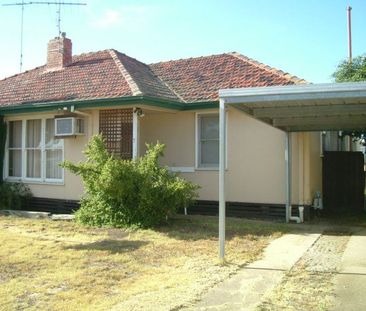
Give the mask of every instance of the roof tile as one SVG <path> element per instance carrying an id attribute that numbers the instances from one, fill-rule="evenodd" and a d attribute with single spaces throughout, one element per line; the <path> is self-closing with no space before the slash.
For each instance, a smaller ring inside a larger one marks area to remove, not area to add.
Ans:
<path id="1" fill-rule="evenodd" d="M 187 102 L 214 101 L 218 99 L 218 90 L 224 88 L 231 88 L 282 85 L 306 83 L 306 81 L 260 63 L 237 53 L 232 53 L 164 62 L 148 65 L 115 50 L 102 51 L 74 56 L 72 64 L 58 71 L 46 71 L 46 66 L 42 66 L 26 72 L 4 79 L 0 81 L 0 106 L 18 105 L 26 103 L 47 102 L 75 100 L 102 99 L 144 95 L 174 101 Z"/>

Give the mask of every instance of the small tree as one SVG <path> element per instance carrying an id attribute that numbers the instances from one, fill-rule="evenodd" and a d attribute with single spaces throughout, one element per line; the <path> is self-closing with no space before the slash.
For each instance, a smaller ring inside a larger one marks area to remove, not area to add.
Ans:
<path id="1" fill-rule="evenodd" d="M 351 62 L 348 60 L 343 60 L 338 66 L 336 70 L 332 75 L 335 80 L 335 82 L 353 82 L 366 81 L 366 55 L 362 55 L 357 57 L 353 58 Z"/>
<path id="2" fill-rule="evenodd" d="M 101 226 L 122 227 L 127 226 L 152 227 L 162 223 L 179 208 L 188 207 L 197 196 L 198 186 L 169 171 L 167 167 L 160 166 L 158 162 L 159 157 L 163 155 L 164 144 L 149 145 L 146 154 L 138 160 L 126 160 L 118 159 L 108 153 L 101 135 L 95 135 L 85 149 L 86 161 L 74 164 L 66 160 L 61 166 L 82 177 L 85 188 L 85 194 L 81 201 L 81 207 L 75 214 L 77 222 L 94 226 Z"/>
<path id="3" fill-rule="evenodd" d="M 338 66 L 336 70 L 332 76 L 336 82 L 340 83 L 341 82 L 357 82 L 366 81 L 366 54 L 364 55 L 358 56 L 352 59 L 352 61 L 347 60 L 343 60 Z M 366 132 L 362 131 L 343 131 L 341 136 L 349 136 L 355 141 L 361 141 L 362 144 L 365 145 Z"/>

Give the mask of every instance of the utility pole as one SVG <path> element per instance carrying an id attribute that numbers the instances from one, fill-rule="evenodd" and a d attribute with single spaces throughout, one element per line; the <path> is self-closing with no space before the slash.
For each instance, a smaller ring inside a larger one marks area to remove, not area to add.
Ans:
<path id="1" fill-rule="evenodd" d="M 348 49 L 349 63 L 352 63 L 352 36 L 351 19 L 351 12 L 352 8 L 353 7 L 349 6 L 347 8 L 348 27 Z"/>
<path id="2" fill-rule="evenodd" d="M 57 14 L 57 22 L 58 36 L 62 35 L 61 34 L 61 7 L 64 6 L 77 6 L 86 5 L 86 3 L 74 2 L 65 2 L 60 0 L 58 1 L 32 1 L 26 2 L 23 0 L 21 2 L 2 4 L 2 6 L 20 6 L 21 8 L 21 17 L 20 50 L 20 72 L 22 72 L 23 62 L 23 48 L 24 26 L 24 10 L 25 6 L 34 5 L 57 5 L 58 9 L 56 12 Z"/>

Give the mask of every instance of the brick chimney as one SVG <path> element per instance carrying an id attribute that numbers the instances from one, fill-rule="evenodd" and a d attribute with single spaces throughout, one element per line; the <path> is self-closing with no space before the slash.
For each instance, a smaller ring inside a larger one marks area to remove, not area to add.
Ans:
<path id="1" fill-rule="evenodd" d="M 61 37 L 57 37 L 49 41 L 48 45 L 47 62 L 47 71 L 55 71 L 60 70 L 64 68 L 72 63 L 72 43 L 70 39 L 66 38 L 66 33 L 61 33 Z"/>

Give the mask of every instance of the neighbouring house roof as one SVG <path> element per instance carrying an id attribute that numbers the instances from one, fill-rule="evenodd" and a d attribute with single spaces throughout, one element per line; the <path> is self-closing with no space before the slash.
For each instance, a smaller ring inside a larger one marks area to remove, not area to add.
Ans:
<path id="1" fill-rule="evenodd" d="M 298 84 L 307 82 L 298 78 L 250 59 L 237 53 L 231 53 L 156 63 L 148 65 L 112 49 L 73 56 L 72 64 L 60 70 L 54 71 L 48 71 L 45 65 L 5 79 L 0 80 L 0 110 L 9 107 L 38 103 L 80 101 L 86 101 L 103 99 L 107 100 L 119 98 L 148 97 L 184 105 L 189 104 L 218 101 L 218 90 L 224 88 L 234 88 Z"/>

